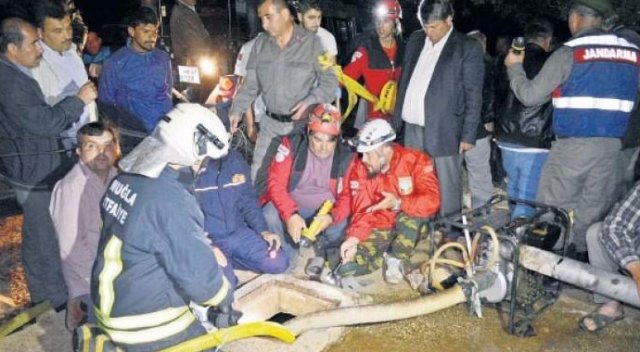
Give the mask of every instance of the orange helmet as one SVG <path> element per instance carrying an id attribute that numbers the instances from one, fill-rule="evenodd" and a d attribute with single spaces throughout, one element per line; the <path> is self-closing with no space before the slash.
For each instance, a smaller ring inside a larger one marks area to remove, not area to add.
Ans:
<path id="1" fill-rule="evenodd" d="M 400 4 L 397 0 L 379 0 L 376 4 L 374 9 L 376 17 L 381 19 L 388 18 L 392 20 L 397 20 L 402 18 L 402 10 Z"/>
<path id="2" fill-rule="evenodd" d="M 329 104 L 318 104 L 312 111 L 309 116 L 309 121 L 307 126 L 309 131 L 325 133 L 331 135 L 336 136 L 340 135 L 341 116 L 339 111 L 333 106 Z"/>

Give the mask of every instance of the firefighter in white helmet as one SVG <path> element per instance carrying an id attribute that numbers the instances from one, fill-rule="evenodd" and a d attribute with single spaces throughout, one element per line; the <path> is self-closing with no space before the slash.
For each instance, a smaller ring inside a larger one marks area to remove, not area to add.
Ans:
<path id="1" fill-rule="evenodd" d="M 142 351 L 157 350 L 205 333 L 204 329 L 189 308 L 191 302 L 204 306 L 230 306 L 233 290 L 223 271 L 227 261 L 220 252 L 210 247 L 203 228 L 203 215 L 192 192 L 193 172 L 205 157 L 219 158 L 227 154 L 229 137 L 220 119 L 210 111 L 198 104 L 179 104 L 160 121 L 152 134 L 144 139 L 120 164 L 122 171 L 110 184 L 101 204 L 103 224 L 97 258 L 92 275 L 91 292 L 98 325 L 115 344 L 129 351 Z"/>

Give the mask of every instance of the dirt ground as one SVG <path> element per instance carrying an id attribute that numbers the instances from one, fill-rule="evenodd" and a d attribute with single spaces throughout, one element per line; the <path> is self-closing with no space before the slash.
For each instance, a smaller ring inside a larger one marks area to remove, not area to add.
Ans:
<path id="1" fill-rule="evenodd" d="M 559 301 L 542 314 L 534 323 L 537 336 L 525 338 L 516 337 L 508 334 L 503 330 L 500 317 L 495 309 L 483 307 L 483 318 L 478 318 L 469 314 L 465 304 L 428 315 L 402 321 L 350 328 L 343 338 L 325 351 L 328 352 L 348 352 L 357 351 L 388 352 L 435 351 L 448 352 L 471 351 L 485 352 L 592 351 L 640 351 L 640 316 L 636 310 L 627 309 L 627 317 L 604 330 L 594 334 L 580 331 L 577 325 L 578 319 L 596 308 L 589 301 L 590 296 L 583 291 L 575 289 L 565 289 Z M 393 300 L 404 294 L 413 295 L 402 290 L 395 290 L 394 297 L 388 296 L 376 297 L 383 300 Z"/>
<path id="2" fill-rule="evenodd" d="M 401 321 L 348 328 L 346 334 L 336 343 L 325 352 L 384 351 L 396 351 L 403 352 L 432 350 L 437 351 L 523 352 L 546 351 L 640 351 L 640 312 L 629 308 L 625 319 L 596 334 L 582 332 L 576 327 L 579 318 L 595 309 L 588 293 L 577 289 L 565 289 L 559 301 L 541 315 L 534 324 L 538 336 L 526 338 L 513 337 L 503 330 L 501 321 L 495 309 L 483 307 L 484 318 L 478 318 L 469 314 L 465 306 L 461 305 L 429 315 Z M 22 306 L 29 301 L 19 259 L 21 216 L 0 220 L 0 296 L 5 303 L 0 303 L 0 319 L 6 313 Z M 55 314 L 51 311 L 42 316 L 37 323 L 0 341 L 0 351 L 9 352 L 40 351 L 70 351 L 70 335 L 64 328 L 64 312 Z M 405 284 L 394 286 L 391 290 L 380 279 L 380 271 L 371 275 L 372 284 L 364 291 L 378 302 L 387 302 L 414 298 L 418 296 Z"/>
<path id="3" fill-rule="evenodd" d="M 24 306 L 30 299 L 24 277 L 24 273 L 20 258 L 22 216 L 7 217 L 9 218 L 0 219 L 0 319 L 4 313 L 13 308 Z"/>

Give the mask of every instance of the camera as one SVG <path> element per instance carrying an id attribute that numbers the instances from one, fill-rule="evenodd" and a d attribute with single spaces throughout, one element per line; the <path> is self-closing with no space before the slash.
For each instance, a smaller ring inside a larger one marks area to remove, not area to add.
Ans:
<path id="1" fill-rule="evenodd" d="M 524 37 L 515 37 L 512 41 L 511 48 L 514 53 L 518 55 L 524 52 L 525 48 L 526 42 Z"/>

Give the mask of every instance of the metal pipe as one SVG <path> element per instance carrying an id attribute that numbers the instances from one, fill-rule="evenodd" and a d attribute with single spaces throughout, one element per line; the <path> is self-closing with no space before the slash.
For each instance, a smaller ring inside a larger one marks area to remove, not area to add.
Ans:
<path id="1" fill-rule="evenodd" d="M 550 252 L 526 245 L 520 246 L 520 264 L 524 267 L 550 277 L 554 278 L 608 297 L 631 305 L 640 308 L 640 298 L 636 284 L 631 278 L 606 271 L 581 262 L 560 256 Z"/>

